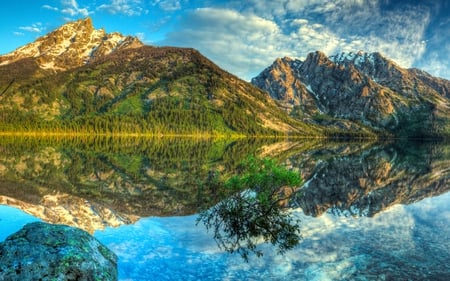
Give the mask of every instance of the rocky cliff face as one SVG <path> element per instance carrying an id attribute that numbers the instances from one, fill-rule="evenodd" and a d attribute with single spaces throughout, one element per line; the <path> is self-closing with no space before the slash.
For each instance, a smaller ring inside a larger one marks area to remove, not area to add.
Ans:
<path id="1" fill-rule="evenodd" d="M 448 119 L 450 104 L 448 97 L 449 93 L 450 81 L 433 77 L 426 73 L 416 69 L 404 69 L 378 53 L 343 53 L 329 58 L 321 52 L 309 53 L 304 61 L 286 58 L 278 59 L 258 76 L 252 79 L 252 83 L 266 91 L 274 98 L 293 105 L 298 105 L 297 110 L 303 114 L 296 112 L 294 107 L 287 110 L 294 115 L 312 117 L 314 121 L 319 122 L 329 119 L 324 117 L 344 119 L 368 126 L 377 131 L 387 131 L 396 135 L 411 136 L 420 136 L 449 135 Z"/>
<path id="2" fill-rule="evenodd" d="M 302 63 L 299 61 L 287 57 L 283 58 L 278 58 L 271 67 L 266 69 L 257 77 L 252 80 L 253 84 L 267 91 L 271 97 L 281 102 L 286 110 L 292 110 L 293 107 L 300 105 L 304 107 L 311 106 L 310 111 L 318 110 L 316 109 L 314 101 L 303 83 L 296 75 L 295 69 Z"/>
<path id="3" fill-rule="evenodd" d="M 420 95 L 426 93 L 433 94 L 437 94 L 448 98 L 450 91 L 450 81 L 432 76 L 425 72 L 418 69 L 405 69 L 399 66 L 394 62 L 386 58 L 379 53 L 365 53 L 361 51 L 357 53 L 343 53 L 329 57 L 337 65 L 347 68 L 353 66 L 357 70 L 366 75 L 375 82 L 383 86 L 391 89 L 408 96 Z"/>
<path id="4" fill-rule="evenodd" d="M 119 33 L 107 33 L 102 29 L 94 29 L 90 18 L 88 18 L 68 23 L 48 34 L 39 38 L 34 42 L 26 45 L 6 55 L 0 56 L 0 65 L 7 65 L 16 62 L 20 60 L 32 58 L 41 68 L 58 71 L 70 69 L 81 66 L 100 57 L 111 53 L 116 50 L 138 47 L 143 45 L 137 38 L 129 36 L 124 36 Z"/>
<path id="5" fill-rule="evenodd" d="M 118 227 L 122 225 L 136 222 L 139 218 L 137 216 L 116 212 L 103 204 L 96 202 L 91 202 L 81 197 L 65 193 L 65 194 L 59 193 L 55 195 L 46 194 L 39 201 L 35 200 L 30 200 L 31 202 L 21 201 L 29 198 L 14 198 L 0 195 L 0 204 L 11 206 L 23 210 L 28 213 L 47 222 L 68 225 L 82 229 L 92 234 L 97 230 L 101 230 L 107 227 Z M 0 187 L 2 192 L 5 190 Z"/>

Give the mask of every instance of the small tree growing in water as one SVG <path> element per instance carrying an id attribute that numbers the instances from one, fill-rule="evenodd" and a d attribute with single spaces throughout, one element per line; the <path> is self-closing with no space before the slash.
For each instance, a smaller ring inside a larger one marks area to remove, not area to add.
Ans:
<path id="1" fill-rule="evenodd" d="M 225 192 L 225 199 L 200 214 L 196 223 L 203 222 L 208 231 L 212 230 L 214 237 L 219 247 L 231 253 L 238 253 L 247 261 L 250 253 L 254 253 L 258 256 L 262 256 L 262 251 L 257 248 L 257 244 L 262 241 L 277 246 L 278 252 L 282 254 L 296 246 L 301 238 L 300 233 L 299 220 L 292 218 L 286 208 L 286 202 L 289 198 L 294 188 L 299 186 L 302 182 L 300 176 L 296 173 L 268 158 L 261 159 L 250 157 L 238 167 L 238 173 L 225 182 L 216 179 L 212 181 Z"/>

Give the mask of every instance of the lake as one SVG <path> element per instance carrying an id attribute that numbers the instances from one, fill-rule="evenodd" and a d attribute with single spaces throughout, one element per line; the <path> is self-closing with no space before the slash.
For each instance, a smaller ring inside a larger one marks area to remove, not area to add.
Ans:
<path id="1" fill-rule="evenodd" d="M 1 137 L 0 145 L 0 242 L 29 222 L 38 220 L 74 226 L 87 230 L 119 256 L 119 280 L 450 280 L 450 145 L 446 143 L 397 141 L 380 143 L 368 142 L 328 142 L 316 140 L 280 141 L 273 139 L 208 140 L 184 138 L 167 138 L 159 139 L 91 137 L 77 138 Z M 289 214 L 300 221 L 301 241 L 295 248 L 280 256 L 273 245 L 261 243 L 257 248 L 263 252 L 263 257 L 251 256 L 246 262 L 239 254 L 231 254 L 218 247 L 213 235 L 198 219 L 200 212 L 223 200 L 207 183 L 212 171 L 225 178 L 234 174 L 238 166 L 249 155 L 273 158 L 302 176 L 304 182 L 288 202 Z"/>

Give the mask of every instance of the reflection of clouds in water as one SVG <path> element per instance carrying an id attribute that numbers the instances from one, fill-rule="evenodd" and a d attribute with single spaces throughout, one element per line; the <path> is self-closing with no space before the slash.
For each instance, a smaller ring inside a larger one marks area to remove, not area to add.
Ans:
<path id="1" fill-rule="evenodd" d="M 259 259 L 252 256 L 247 264 L 237 255 L 230 255 L 219 250 L 211 236 L 201 225 L 195 226 L 196 216 L 164 218 L 145 218 L 133 225 L 97 232 L 95 236 L 112 248 L 120 257 L 120 273 L 123 278 L 150 276 L 154 278 L 165 276 L 187 280 L 196 280 L 208 277 L 211 280 L 262 279 L 281 279 L 334 280 L 353 277 L 357 274 L 367 273 L 369 277 L 384 271 L 392 273 L 392 267 L 398 264 L 403 265 L 400 274 L 408 274 L 421 255 L 420 268 L 429 271 L 440 270 L 442 265 L 434 261 L 436 252 L 444 253 L 442 259 L 449 258 L 448 234 L 450 233 L 450 209 L 448 205 L 450 193 L 437 197 L 425 199 L 413 205 L 406 206 L 400 205 L 394 206 L 372 218 L 365 217 L 355 218 L 336 217 L 330 214 L 325 214 L 317 218 L 304 216 L 299 210 L 292 213 L 301 217 L 303 239 L 298 247 L 282 256 L 277 255 L 272 247 L 263 244 L 264 257 Z M 429 244 L 438 245 L 427 254 L 426 249 L 430 249 Z"/>
<path id="2" fill-rule="evenodd" d="M 414 224 L 414 220 L 411 214 L 401 205 L 396 205 L 383 213 L 372 218 L 364 217 L 355 218 L 353 217 L 338 217 L 326 213 L 319 217 L 315 218 L 301 215 L 302 225 L 302 232 L 304 239 L 318 240 L 322 237 L 332 235 L 336 235 L 336 233 L 360 231 L 360 230 L 364 229 L 365 232 L 369 232 L 373 231 L 380 232 L 383 230 L 391 235 L 404 233 L 410 229 Z"/>
<path id="3" fill-rule="evenodd" d="M 431 271 L 444 266 L 437 261 L 434 256 L 444 254 L 443 260 L 450 258 L 448 255 L 450 248 L 448 237 L 450 230 L 450 209 L 448 205 L 450 198 L 450 192 L 438 197 L 425 199 L 413 205 L 406 206 L 400 205 L 394 206 L 372 218 L 339 218 L 326 214 L 319 218 L 303 217 L 302 227 L 304 239 L 299 248 L 305 262 L 312 265 L 308 266 L 308 270 L 316 272 L 319 280 L 334 280 L 337 271 L 340 277 L 346 276 L 351 277 L 352 271 L 356 270 L 360 272 L 366 269 L 376 272 L 380 272 L 384 270 L 376 262 L 386 262 L 385 270 L 389 271 L 391 265 L 400 264 L 407 268 L 416 265 Z M 320 274 L 312 268 L 320 267 Z M 314 279 L 309 275 L 307 279 Z"/>

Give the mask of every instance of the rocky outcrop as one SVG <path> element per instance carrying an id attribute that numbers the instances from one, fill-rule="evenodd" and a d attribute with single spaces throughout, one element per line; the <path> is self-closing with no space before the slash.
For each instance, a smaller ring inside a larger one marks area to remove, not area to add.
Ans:
<path id="1" fill-rule="evenodd" d="M 117 259 L 116 255 L 87 233 L 78 229 L 62 225 L 52 225 L 40 222 L 36 222 L 25 225 L 20 231 L 10 236 L 2 243 L 0 243 L 0 279 L 13 281 L 42 280 L 117 280 Z"/>
<path id="2" fill-rule="evenodd" d="M 104 29 L 94 29 L 91 18 L 87 18 L 71 22 L 66 24 L 46 35 L 37 39 L 35 42 L 28 44 L 6 55 L 0 56 L 0 65 L 5 65 L 25 59 L 32 58 L 36 61 L 41 68 L 58 71 L 70 69 L 81 66 L 100 57 L 107 55 L 114 51 L 122 49 L 138 47 L 143 45 L 137 38 L 129 36 L 124 36 L 116 32 L 107 34 Z"/>
<path id="3" fill-rule="evenodd" d="M 252 83 L 270 94 L 272 98 L 297 105 L 297 108 L 288 108 L 288 112 L 297 117 L 303 117 L 303 121 L 310 121 L 303 116 L 311 117 L 312 121 L 325 125 L 330 125 L 323 122 L 334 118 L 343 119 L 367 126 L 379 132 L 386 131 L 394 135 L 411 137 L 445 135 L 449 134 L 449 124 L 450 102 L 448 98 L 450 86 L 450 81 L 433 77 L 425 72 L 414 69 L 404 69 L 378 53 L 344 53 L 334 56 L 328 57 L 321 52 L 309 53 L 304 61 L 287 58 L 277 59 L 272 66 L 266 69 L 258 76 L 252 79 Z M 296 95 L 297 99 L 289 98 Z"/>
<path id="4" fill-rule="evenodd" d="M 286 57 L 276 59 L 272 66 L 266 69 L 258 76 L 254 78 L 251 82 L 258 87 L 266 90 L 272 98 L 281 102 L 285 109 L 289 111 L 293 109 L 294 106 L 310 107 L 311 111 L 317 110 L 313 97 L 308 92 L 304 84 L 297 77 L 294 69 L 300 65 L 301 61 Z"/>

